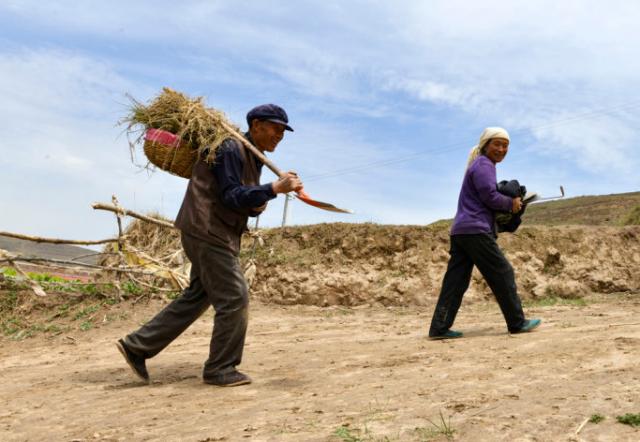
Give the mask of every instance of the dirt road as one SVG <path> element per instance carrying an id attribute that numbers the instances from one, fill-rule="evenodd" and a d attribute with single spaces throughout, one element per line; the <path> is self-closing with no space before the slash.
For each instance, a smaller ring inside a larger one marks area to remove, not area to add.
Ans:
<path id="1" fill-rule="evenodd" d="M 3 338 L 0 343 L 0 440 L 7 442 L 42 441 L 389 441 L 446 441 L 441 415 L 457 441 L 491 442 L 504 441 L 640 441 L 640 428 L 619 423 L 615 416 L 640 412 L 640 300 L 637 295 L 621 300 L 588 300 L 586 306 L 556 306 L 527 308 L 528 317 L 543 317 L 544 323 L 535 333 L 509 336 L 495 303 L 464 304 L 455 327 L 465 332 L 465 338 L 453 341 L 428 341 L 426 337 L 431 312 L 428 307 L 396 308 L 373 307 L 350 309 L 297 306 L 285 307 L 253 303 L 243 369 L 254 381 L 251 385 L 225 389 L 202 384 L 201 367 L 207 355 L 212 313 L 208 313 L 165 351 L 147 363 L 153 381 L 149 386 L 138 381 L 117 351 L 114 341 L 152 316 L 161 306 L 159 301 L 133 307 L 129 303 L 113 306 L 113 315 L 126 310 L 129 318 L 104 323 L 88 331 L 74 331 L 16 341 Z M 579 426 L 595 413 L 606 417 L 600 424 L 586 423 L 576 436 Z"/>

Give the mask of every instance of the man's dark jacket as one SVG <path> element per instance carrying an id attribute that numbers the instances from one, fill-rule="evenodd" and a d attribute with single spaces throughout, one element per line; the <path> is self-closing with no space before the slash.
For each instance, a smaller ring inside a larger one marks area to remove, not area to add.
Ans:
<path id="1" fill-rule="evenodd" d="M 217 246 L 229 249 L 237 255 L 240 250 L 241 235 L 246 229 L 248 219 L 251 209 L 233 209 L 226 206 L 222 203 L 220 188 L 217 181 L 208 164 L 200 159 L 194 167 L 181 208 L 176 218 L 174 225 L 184 233 L 198 238 Z M 235 141 L 236 148 L 240 149 L 244 161 L 242 175 L 242 186 L 254 186 L 260 184 L 260 172 L 257 167 L 255 157 L 243 144 Z"/>

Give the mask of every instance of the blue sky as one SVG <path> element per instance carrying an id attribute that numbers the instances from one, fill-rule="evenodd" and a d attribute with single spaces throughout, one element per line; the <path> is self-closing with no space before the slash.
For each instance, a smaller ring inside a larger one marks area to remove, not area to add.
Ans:
<path id="1" fill-rule="evenodd" d="M 132 165 L 127 140 L 116 123 L 126 114 L 127 93 L 142 102 L 152 98 L 165 86 L 207 98 L 207 103 L 226 112 L 232 120 L 246 128 L 245 113 L 259 103 L 277 103 L 286 109 L 296 133 L 288 133 L 271 158 L 281 169 L 298 171 L 310 196 L 357 212 L 352 216 L 321 211 L 294 200 L 289 218 L 292 225 L 331 222 L 366 222 L 422 225 L 453 216 L 468 152 L 486 126 L 502 126 L 512 134 L 509 156 L 498 166 L 498 179 L 514 179 L 546 196 L 557 195 L 562 184 L 568 197 L 639 191 L 640 61 L 636 42 L 640 41 L 640 3 L 627 1 L 394 1 L 187 1 L 5 1 L 0 3 L 0 57 L 1 185 L 4 197 L 0 212 L 0 230 L 39 236 L 89 240 L 107 238 L 118 232 L 113 214 L 91 209 L 91 202 L 109 202 L 114 193 L 124 207 L 144 213 L 155 209 L 171 219 L 177 214 L 188 181 L 160 171 L 150 175 Z M 260 220 L 262 227 L 281 224 L 284 197 L 278 197 Z M 263 183 L 276 177 L 265 170 Z"/>

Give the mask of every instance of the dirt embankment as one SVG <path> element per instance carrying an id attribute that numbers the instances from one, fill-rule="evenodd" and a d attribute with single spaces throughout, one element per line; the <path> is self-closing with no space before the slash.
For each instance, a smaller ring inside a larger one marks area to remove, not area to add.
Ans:
<path id="1" fill-rule="evenodd" d="M 115 304 L 61 294 L 40 298 L 25 292 L 26 304 L 10 306 L 9 327 L 29 325 L 28 333 L 6 331 L 0 342 L 0 441 L 10 442 L 69 441 L 157 441 L 196 442 L 245 440 L 283 442 L 405 441 L 516 442 L 630 442 L 639 440 L 639 429 L 618 422 L 618 416 L 638 413 L 638 360 L 640 300 L 637 293 L 605 296 L 609 293 L 637 291 L 640 287 L 640 227 L 523 227 L 514 235 L 503 234 L 498 242 L 515 268 L 522 298 L 552 297 L 585 297 L 584 303 L 527 306 L 527 316 L 543 318 L 542 326 L 530 334 L 509 335 L 498 308 L 479 274 L 475 275 L 455 325 L 465 338 L 451 341 L 428 341 L 428 325 L 448 259 L 448 226 L 389 226 L 345 224 L 319 225 L 264 230 L 265 245 L 256 249 L 258 272 L 253 288 L 250 327 L 241 369 L 254 379 L 250 385 L 226 390 L 201 383 L 202 363 L 207 359 L 213 312 L 207 312 L 163 352 L 147 361 L 152 383 L 139 382 L 115 348 L 115 342 L 155 315 L 167 302 L 158 295 Z M 275 304 L 367 306 L 359 309 Z M 252 240 L 244 241 L 243 261 L 250 257 Z M 156 241 L 174 239 L 166 248 L 174 249 L 175 236 L 166 235 Z M 19 294 L 5 290 L 7 304 Z"/>
<path id="2" fill-rule="evenodd" d="M 371 224 L 339 224 L 335 223 L 262 230 L 265 245 L 256 250 L 257 276 L 251 290 L 253 297 L 279 304 L 298 304 L 324 306 L 335 305 L 351 306 L 378 303 L 388 306 L 425 305 L 438 295 L 448 261 L 449 227 L 445 225 L 419 226 L 383 226 Z M 610 293 L 640 290 L 640 226 L 616 227 L 565 226 L 559 227 L 522 227 L 514 234 L 502 234 L 497 242 L 515 269 L 520 296 L 525 299 L 553 296 L 566 298 L 581 297 L 593 292 Z M 491 296 L 491 291 L 475 269 L 466 299 L 483 299 Z M 242 256 L 244 263 L 248 259 L 253 241 L 245 238 Z"/>

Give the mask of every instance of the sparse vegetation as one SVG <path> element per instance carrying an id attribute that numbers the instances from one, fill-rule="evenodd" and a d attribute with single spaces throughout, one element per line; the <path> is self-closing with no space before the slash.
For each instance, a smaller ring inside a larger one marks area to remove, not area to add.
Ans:
<path id="1" fill-rule="evenodd" d="M 91 295 L 99 293 L 96 283 L 89 281 L 89 282 L 78 279 L 67 279 L 46 273 L 40 273 L 28 272 L 27 275 L 30 279 L 36 282 L 46 291 L 50 290 L 61 291 L 67 293 L 79 293 Z M 8 282 L 9 286 L 16 289 L 28 289 L 29 285 L 20 278 L 15 270 L 11 268 L 0 268 L 0 271 Z M 102 284 L 102 291 L 109 292 L 114 289 L 113 284 Z"/>
<path id="2" fill-rule="evenodd" d="M 376 396 L 373 403 L 369 403 L 369 410 L 363 421 L 362 425 L 357 425 L 353 423 L 349 422 L 337 427 L 331 435 L 327 438 L 328 442 L 392 442 L 392 440 L 388 435 L 376 436 L 372 427 L 370 426 L 371 422 L 380 422 L 394 419 L 398 416 L 387 413 L 387 408 L 389 403 L 389 399 L 382 405 Z"/>
<path id="3" fill-rule="evenodd" d="M 133 281 L 128 281 L 121 285 L 123 289 L 126 293 L 138 295 L 143 293 L 142 289 L 137 286 Z"/>
<path id="4" fill-rule="evenodd" d="M 598 413 L 591 415 L 589 419 L 589 422 L 594 424 L 598 424 L 604 420 L 605 420 L 605 416 L 602 415 Z"/>
<path id="5" fill-rule="evenodd" d="M 365 421 L 364 428 L 347 424 L 339 427 L 334 431 L 333 435 L 328 438 L 328 441 L 333 442 L 393 442 L 388 436 L 382 436 L 378 437 L 374 435 L 371 429 Z"/>
<path id="6" fill-rule="evenodd" d="M 563 273 L 563 270 L 561 269 L 555 269 L 551 267 L 547 267 L 545 266 L 543 270 L 543 272 L 551 276 L 555 276 L 559 275 Z"/>
<path id="7" fill-rule="evenodd" d="M 275 431 L 275 434 L 286 434 L 291 432 L 292 430 L 290 426 L 285 422 L 284 422 L 280 425 L 279 425 Z"/>
<path id="8" fill-rule="evenodd" d="M 640 426 L 640 414 L 638 414 L 628 413 L 624 415 L 620 415 L 616 416 L 616 419 L 621 423 L 629 425 L 633 427 Z"/>
<path id="9" fill-rule="evenodd" d="M 414 432 L 420 438 L 420 442 L 425 442 L 429 440 L 433 439 L 440 435 L 444 435 L 448 438 L 452 438 L 455 432 L 459 431 L 452 427 L 450 422 L 450 418 L 445 419 L 441 411 L 439 414 L 439 420 L 435 422 L 429 420 L 430 426 L 426 427 L 415 427 Z"/>
<path id="10" fill-rule="evenodd" d="M 576 197 L 532 204 L 528 206 L 523 218 L 523 225 L 546 225 L 550 227 L 560 225 L 607 225 L 611 226 L 624 225 L 639 225 L 640 221 L 640 192 L 610 195 Z M 633 207 L 633 211 L 629 212 L 629 207 Z"/>
<path id="11" fill-rule="evenodd" d="M 167 293 L 167 298 L 171 300 L 173 300 L 180 296 L 181 294 L 181 292 L 174 292 L 172 291 Z"/>
<path id="12" fill-rule="evenodd" d="M 100 309 L 100 305 L 93 305 L 87 308 L 83 308 L 80 310 L 74 315 L 73 320 L 76 320 L 84 317 Z"/>
<path id="13" fill-rule="evenodd" d="M 0 334 L 15 340 L 20 340 L 35 336 L 38 333 L 48 334 L 54 337 L 65 330 L 70 330 L 72 321 L 80 321 L 79 325 L 75 325 L 76 330 L 87 331 L 94 328 L 97 313 L 102 307 L 109 308 L 118 302 L 112 297 L 104 297 L 104 293 L 99 292 L 95 283 L 78 280 L 69 280 L 45 273 L 27 273 L 28 277 L 39 284 L 48 292 L 59 293 L 59 295 L 50 295 L 43 299 L 34 296 L 30 289 L 28 284 L 19 277 L 13 268 L 0 268 L 0 273 L 4 278 L 0 293 Z M 128 287 L 128 292 L 137 292 L 141 290 L 132 282 Z M 105 322 L 112 322 L 118 319 L 117 315 L 105 316 Z M 112 290 L 114 285 L 102 284 L 104 290 Z M 34 311 L 43 311 L 38 315 L 29 315 Z M 55 299 L 65 299 L 56 305 Z M 125 319 L 129 316 L 123 315 L 119 319 Z M 96 300 L 96 294 L 101 297 Z M 60 297 L 65 295 L 66 299 Z"/>
<path id="14" fill-rule="evenodd" d="M 629 213 L 624 221 L 623 225 L 640 225 L 640 204 L 636 204 L 633 209 Z"/>
<path id="15" fill-rule="evenodd" d="M 437 433 L 442 434 L 448 437 L 452 437 L 457 430 L 451 426 L 450 417 L 446 421 L 441 411 L 439 415 L 439 419 L 440 418 L 438 422 L 434 422 L 429 420 L 434 430 L 435 429 Z"/>

